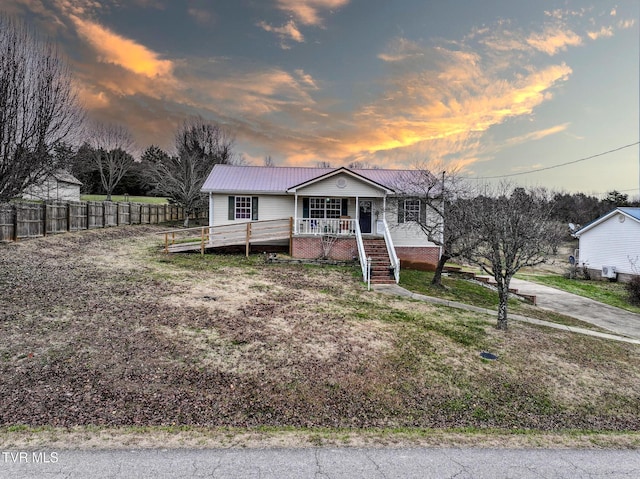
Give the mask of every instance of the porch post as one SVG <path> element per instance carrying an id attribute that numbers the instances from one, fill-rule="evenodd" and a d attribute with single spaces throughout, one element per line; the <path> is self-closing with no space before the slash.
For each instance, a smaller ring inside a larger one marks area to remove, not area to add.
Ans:
<path id="1" fill-rule="evenodd" d="M 294 200 L 294 216 L 293 214 L 294 221 L 293 230 L 294 234 L 297 234 L 298 232 L 297 209 L 298 211 L 298 195 L 296 190 Z"/>
<path id="2" fill-rule="evenodd" d="M 355 197 L 356 201 L 356 221 L 359 225 L 359 197 L 357 196 Z"/>
<path id="3" fill-rule="evenodd" d="M 386 199 L 387 195 L 385 191 L 383 198 L 383 221 L 387 222 L 386 221 Z"/>
<path id="4" fill-rule="evenodd" d="M 213 196 L 213 192 L 209 192 L 209 226 L 213 228 L 214 222 L 214 211 Z"/>

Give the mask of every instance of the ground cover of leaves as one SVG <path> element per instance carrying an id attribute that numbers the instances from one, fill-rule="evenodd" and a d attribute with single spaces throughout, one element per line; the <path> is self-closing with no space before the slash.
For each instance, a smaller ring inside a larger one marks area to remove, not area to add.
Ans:
<path id="1" fill-rule="evenodd" d="M 266 264 L 260 256 L 164 255 L 159 248 L 162 238 L 154 227 L 136 226 L 73 233 L 0 246 L 0 426 L 22 425 L 63 427 L 88 426 L 118 427 L 133 426 L 276 428 L 460 428 L 551 431 L 571 429 L 593 431 L 640 431 L 640 347 L 512 322 L 509 332 L 496 331 L 493 318 L 369 292 L 357 279 L 357 269 Z M 497 361 L 484 361 L 478 353 L 488 350 L 500 356 Z"/>

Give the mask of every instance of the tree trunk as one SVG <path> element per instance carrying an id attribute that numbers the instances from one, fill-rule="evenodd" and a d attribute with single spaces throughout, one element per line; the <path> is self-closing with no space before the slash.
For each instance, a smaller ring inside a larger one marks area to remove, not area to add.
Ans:
<path id="1" fill-rule="evenodd" d="M 106 200 L 104 201 L 112 201 L 112 197 L 111 192 L 108 192 L 106 196 Z"/>
<path id="2" fill-rule="evenodd" d="M 499 302 L 497 324 L 497 329 L 506 331 L 508 328 L 507 314 L 508 308 L 509 288 L 508 284 L 498 285 Z"/>
<path id="3" fill-rule="evenodd" d="M 189 226 L 189 213 L 185 212 L 184 217 L 183 226 L 184 228 L 188 228 Z"/>
<path id="4" fill-rule="evenodd" d="M 441 279 L 443 270 L 446 263 L 451 257 L 447 253 L 443 253 L 440 258 L 437 265 L 433 278 L 430 285 L 442 287 Z"/>

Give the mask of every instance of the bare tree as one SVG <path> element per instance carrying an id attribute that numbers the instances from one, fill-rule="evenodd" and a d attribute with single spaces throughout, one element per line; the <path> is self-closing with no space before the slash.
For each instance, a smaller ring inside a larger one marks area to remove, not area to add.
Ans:
<path id="1" fill-rule="evenodd" d="M 331 168 L 331 163 L 328 161 L 317 161 L 316 164 L 316 168 Z"/>
<path id="2" fill-rule="evenodd" d="M 442 286 L 442 273 L 447 262 L 452 259 L 466 257 L 473 251 L 478 239 L 471 234 L 473 230 L 473 218 L 467 202 L 471 194 L 470 186 L 460 177 L 458 168 L 450 167 L 449 173 L 444 172 L 442 164 L 418 164 L 412 171 L 401 174 L 394 188 L 399 192 L 397 208 L 399 223 L 410 222 L 418 225 L 430 242 L 441 247 L 441 254 L 431 284 L 435 286 Z M 436 176 L 431 171 L 443 172 Z"/>
<path id="3" fill-rule="evenodd" d="M 235 141 L 232 135 L 226 130 L 217 124 L 209 122 L 200 117 L 194 117 L 186 120 L 178 130 L 175 137 L 176 145 L 176 149 L 179 156 L 188 155 L 201 159 L 212 166 L 215 164 L 235 164 L 233 148 Z"/>
<path id="4" fill-rule="evenodd" d="M 266 155 L 268 156 L 265 156 L 263 162 L 263 166 L 268 167 L 272 167 L 276 166 L 275 163 L 275 162 L 270 155 Z"/>
<path id="5" fill-rule="evenodd" d="M 202 193 L 201 189 L 210 169 L 202 159 L 184 152 L 181 156 L 171 156 L 155 164 L 151 172 L 154 181 L 156 193 L 168 197 L 170 202 L 184 207 L 184 227 L 189 227 L 189 215 L 199 207 L 205 206 L 206 198 Z"/>
<path id="6" fill-rule="evenodd" d="M 560 231 L 551 219 L 552 210 L 546 190 L 538 189 L 527 190 L 502 183 L 495 192 L 489 190 L 469 203 L 469 209 L 473 217 L 473 233 L 477 239 L 477 245 L 473 254 L 468 255 L 468 259 L 477 264 L 496 280 L 499 299 L 497 329 L 507 330 L 507 313 L 510 281 L 521 268 L 535 265 L 545 262 L 560 240 Z"/>
<path id="7" fill-rule="evenodd" d="M 173 156 L 163 155 L 158 155 L 155 161 L 149 165 L 149 175 L 156 192 L 169 198 L 172 203 L 182 206 L 185 210 L 184 226 L 189 227 L 189 216 L 196 208 L 206 205 L 206 196 L 202 194 L 201 189 L 212 168 L 216 164 L 234 164 L 233 143 L 233 138 L 221 127 L 198 118 L 186 121 L 176 134 L 176 145 L 177 155 Z"/>
<path id="8" fill-rule="evenodd" d="M 133 156 L 128 152 L 132 150 L 134 143 L 132 135 L 126 127 L 119 125 L 99 123 L 95 126 L 91 141 L 93 149 L 93 153 L 92 158 L 99 172 L 102 184 L 107 196 L 105 200 L 110 201 L 114 189 L 133 164 L 134 160 Z"/>
<path id="9" fill-rule="evenodd" d="M 24 25 L 4 15 L 0 15 L 0 201 L 6 201 L 21 194 L 27 187 L 40 181 L 45 174 L 57 169 L 56 155 L 51 154 L 54 145 L 71 139 L 82 123 L 82 112 L 78 105 L 69 70 L 61 56 L 52 44 L 36 39 Z"/>

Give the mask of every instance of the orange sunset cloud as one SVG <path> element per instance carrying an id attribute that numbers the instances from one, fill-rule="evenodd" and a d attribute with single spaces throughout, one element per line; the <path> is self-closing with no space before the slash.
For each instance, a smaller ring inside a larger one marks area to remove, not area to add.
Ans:
<path id="1" fill-rule="evenodd" d="M 134 73 L 151 78 L 158 77 L 170 77 L 174 66 L 170 60 L 161 60 L 157 54 L 132 40 L 123 37 L 96 23 L 71 15 L 70 18 L 73 22 L 79 35 L 83 38 L 98 52 L 100 61 L 117 65 Z"/>

